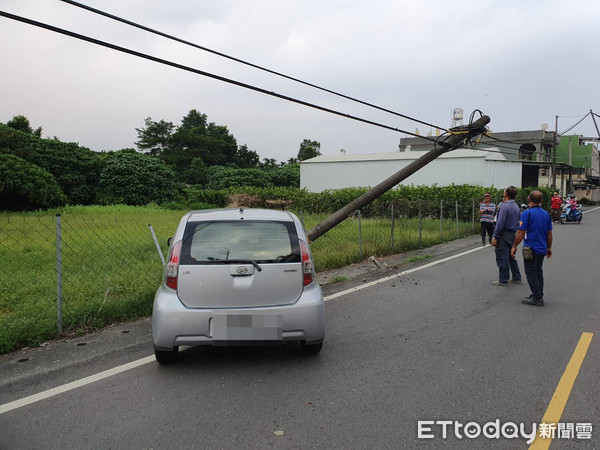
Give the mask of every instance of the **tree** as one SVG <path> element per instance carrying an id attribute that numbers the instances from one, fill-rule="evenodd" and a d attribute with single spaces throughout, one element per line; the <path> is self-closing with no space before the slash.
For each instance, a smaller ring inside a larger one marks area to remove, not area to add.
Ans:
<path id="1" fill-rule="evenodd" d="M 166 163 L 182 170 L 189 168 L 192 160 L 196 158 L 201 158 L 207 166 L 218 165 L 223 165 L 234 162 L 237 146 L 237 142 L 226 127 L 207 122 L 207 117 L 196 110 L 191 110 L 182 120 L 181 124 L 174 133 L 170 142 L 170 147 L 162 152 L 161 157 Z"/>
<path id="2" fill-rule="evenodd" d="M 305 138 L 300 145 L 300 147 L 297 158 L 300 161 L 302 161 L 316 157 L 321 155 L 320 148 L 320 143 L 317 141 L 312 141 Z"/>
<path id="3" fill-rule="evenodd" d="M 198 185 L 203 185 L 206 181 L 206 166 L 201 158 L 196 158 L 191 161 L 188 171 L 187 169 L 184 174 L 186 183 Z"/>
<path id="4" fill-rule="evenodd" d="M 24 159 L 28 162 L 37 165 L 51 174 L 59 184 L 63 193 L 67 196 L 69 204 L 90 204 L 94 203 L 101 163 L 99 154 L 75 143 L 65 143 L 55 139 L 42 139 L 33 134 L 22 132 L 4 125 L 0 125 L 0 152 L 13 154 Z"/>
<path id="5" fill-rule="evenodd" d="M 125 150 L 108 156 L 100 176 L 100 199 L 105 203 L 122 203 L 130 205 L 143 205 L 153 202 L 162 203 L 174 200 L 178 194 L 175 173 L 160 160 L 147 155 Z"/>
<path id="6" fill-rule="evenodd" d="M 257 152 L 253 151 L 248 148 L 247 144 L 239 146 L 235 154 L 233 163 L 234 162 L 238 168 L 255 168 L 259 166 L 260 162 L 260 158 Z"/>
<path id="7" fill-rule="evenodd" d="M 269 170 L 274 169 L 278 167 L 277 161 L 273 158 L 263 158 L 263 160 L 260 165 L 260 168 L 265 170 Z"/>
<path id="8" fill-rule="evenodd" d="M 65 205 L 66 198 L 55 179 L 51 174 L 34 164 L 29 163 L 23 159 L 11 154 L 0 154 L 0 204 L 2 209 L 14 211 L 44 209 Z"/>
<path id="9" fill-rule="evenodd" d="M 6 125 L 14 129 L 28 134 L 32 134 L 38 137 L 41 137 L 42 130 L 41 126 L 34 130 L 33 130 L 27 117 L 23 115 L 15 115 L 11 120 L 6 123 Z"/>
<path id="10" fill-rule="evenodd" d="M 145 118 L 145 128 L 136 128 L 139 140 L 136 142 L 136 146 L 142 151 L 146 151 L 150 156 L 158 156 L 170 145 L 174 127 L 175 127 L 173 123 L 162 120 L 158 122 L 152 121 L 151 117 Z"/>
<path id="11" fill-rule="evenodd" d="M 187 115 L 183 117 L 179 129 L 190 130 L 196 128 L 200 128 L 206 131 L 207 125 L 207 115 L 199 113 L 196 109 L 191 109 Z"/>

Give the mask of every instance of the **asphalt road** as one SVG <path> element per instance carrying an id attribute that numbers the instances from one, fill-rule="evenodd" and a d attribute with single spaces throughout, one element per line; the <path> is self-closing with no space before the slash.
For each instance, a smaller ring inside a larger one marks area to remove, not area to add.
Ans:
<path id="1" fill-rule="evenodd" d="M 521 299 L 529 293 L 527 284 L 496 288 L 489 283 L 498 277 L 492 247 L 488 246 L 461 256 L 333 299 L 326 302 L 327 332 L 323 351 L 315 357 L 302 356 L 296 347 L 257 349 L 190 349 L 182 352 L 177 365 L 162 367 L 150 359 L 141 361 L 139 366 L 2 413 L 6 404 L 151 355 L 148 320 L 129 324 L 66 343 L 20 352 L 0 360 L 0 448 L 313 448 L 317 447 L 374 448 L 456 447 L 465 448 L 527 448 L 526 438 L 456 437 L 453 424 L 444 440 L 441 425 L 431 425 L 430 439 L 419 439 L 419 421 L 474 422 L 482 426 L 489 422 L 525 424 L 526 433 L 542 420 L 556 391 L 568 399 L 559 421 L 566 424 L 592 423 L 591 439 L 582 439 L 583 434 L 553 440 L 551 448 L 600 448 L 600 295 L 598 289 L 600 210 L 588 211 L 582 225 L 555 225 L 554 257 L 544 263 L 546 282 L 544 308 L 521 305 Z M 563 375 L 584 332 L 594 334 L 570 392 L 565 391 Z M 463 250 L 478 248 L 476 236 L 461 241 Z"/>

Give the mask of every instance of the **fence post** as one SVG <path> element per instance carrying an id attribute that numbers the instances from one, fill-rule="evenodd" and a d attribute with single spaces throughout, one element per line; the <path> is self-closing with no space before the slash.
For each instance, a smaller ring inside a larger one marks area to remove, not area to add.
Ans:
<path id="1" fill-rule="evenodd" d="M 159 244 L 155 233 L 153 228 L 151 224 L 148 225 L 148 226 L 152 235 L 154 242 L 160 257 L 163 266 L 165 266 L 166 262 L 163 254 Z"/>
<path id="2" fill-rule="evenodd" d="M 56 266 L 57 274 L 57 330 L 58 334 L 61 334 L 63 330 L 62 299 L 63 301 L 62 292 L 62 239 L 61 218 L 61 214 L 56 214 L 56 245 L 57 251 L 56 256 L 57 262 Z"/>
<path id="3" fill-rule="evenodd" d="M 299 210 L 300 218 L 303 229 L 306 231 L 305 225 L 304 222 L 303 211 L 301 210 Z"/>
<path id="4" fill-rule="evenodd" d="M 459 224 L 458 207 L 458 202 L 459 201 L 455 200 L 455 206 L 456 224 L 456 232 L 457 238 L 459 235 Z"/>
<path id="5" fill-rule="evenodd" d="M 391 245 L 392 251 L 394 248 L 394 235 L 395 221 L 394 208 L 394 204 L 392 201 L 391 206 Z"/>
<path id="6" fill-rule="evenodd" d="M 475 234 L 475 200 L 473 197 L 472 202 L 472 234 Z"/>
<path id="7" fill-rule="evenodd" d="M 422 242 L 422 211 L 421 209 L 422 205 L 420 199 L 419 201 L 418 219 L 418 223 L 419 235 L 418 244 L 419 248 L 421 248 Z"/>
<path id="8" fill-rule="evenodd" d="M 359 257 L 361 261 L 363 259 L 362 242 L 362 236 L 361 217 L 361 211 L 362 210 L 358 209 L 358 221 L 359 241 Z"/>
<path id="9" fill-rule="evenodd" d="M 441 199 L 440 202 L 440 239 L 443 239 L 443 199 Z"/>

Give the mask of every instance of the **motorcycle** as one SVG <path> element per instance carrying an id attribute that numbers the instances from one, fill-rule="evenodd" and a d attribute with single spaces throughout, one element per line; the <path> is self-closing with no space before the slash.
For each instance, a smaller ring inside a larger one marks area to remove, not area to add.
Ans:
<path id="1" fill-rule="evenodd" d="M 571 209 L 570 205 L 567 204 L 563 206 L 562 211 L 560 218 L 560 224 L 571 223 L 575 223 L 579 224 L 583 218 L 583 213 L 581 205 L 578 204 L 574 212 Z"/>

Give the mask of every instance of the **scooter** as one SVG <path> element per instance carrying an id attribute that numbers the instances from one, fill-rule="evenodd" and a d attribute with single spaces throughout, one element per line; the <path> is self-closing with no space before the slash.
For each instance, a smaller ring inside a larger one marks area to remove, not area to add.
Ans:
<path id="1" fill-rule="evenodd" d="M 560 218 L 560 224 L 571 223 L 575 223 L 579 224 L 583 218 L 582 206 L 578 204 L 574 213 L 572 213 L 569 204 L 563 206 L 562 212 Z"/>

